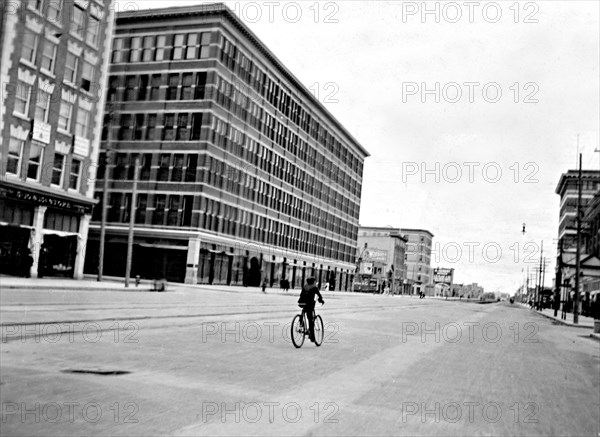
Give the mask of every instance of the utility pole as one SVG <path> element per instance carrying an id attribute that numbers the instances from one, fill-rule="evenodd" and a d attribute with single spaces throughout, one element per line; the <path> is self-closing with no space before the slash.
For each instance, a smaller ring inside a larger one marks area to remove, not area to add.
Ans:
<path id="1" fill-rule="evenodd" d="M 109 102 L 107 142 L 105 156 L 105 163 L 104 161 L 105 168 L 103 182 L 103 192 L 101 206 L 101 224 L 100 231 L 99 254 L 99 259 L 97 281 L 102 281 L 103 277 L 104 261 L 105 237 L 107 216 L 108 190 L 108 186 L 111 152 L 110 146 L 111 144 L 112 122 L 114 110 L 111 102 L 110 104 Z"/>
<path id="2" fill-rule="evenodd" d="M 125 287 L 129 287 L 129 284 L 131 272 L 132 257 L 133 243 L 134 232 L 135 216 L 137 198 L 137 185 L 139 177 L 139 166 L 140 162 L 139 157 L 136 157 L 135 162 L 135 166 L 133 186 L 131 199 L 129 219 L 129 227 L 127 247 L 127 259 L 126 264 L 125 283 Z"/>
<path id="3" fill-rule="evenodd" d="M 554 315 L 556 318 L 558 311 L 559 307 L 561 303 L 562 297 L 561 289 L 562 283 L 562 271 L 563 241 L 561 238 L 558 243 L 559 245 L 559 253 L 557 261 L 555 281 L 555 302 Z"/>
<path id="4" fill-rule="evenodd" d="M 541 289 L 543 288 L 542 283 L 542 271 L 543 267 L 542 263 L 543 255 L 543 241 L 542 239 L 541 244 L 540 263 L 538 271 L 536 280 L 537 282 L 537 297 L 536 302 L 538 309 L 541 309 L 541 303 L 543 290 Z"/>
<path id="5" fill-rule="evenodd" d="M 579 301 L 580 271 L 580 257 L 581 235 L 581 213 L 580 213 L 582 193 L 582 154 L 579 154 L 578 188 L 578 193 L 576 217 L 577 234 L 576 255 L 575 289 L 573 311 L 573 323 L 578 325 L 578 305 Z"/>

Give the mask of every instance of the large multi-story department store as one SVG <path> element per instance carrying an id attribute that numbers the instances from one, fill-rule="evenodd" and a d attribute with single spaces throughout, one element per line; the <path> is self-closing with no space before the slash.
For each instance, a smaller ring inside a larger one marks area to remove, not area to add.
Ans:
<path id="1" fill-rule="evenodd" d="M 135 159 L 140 161 L 136 203 L 132 274 L 147 278 L 164 277 L 172 282 L 257 285 L 265 278 L 270 286 L 285 278 L 297 288 L 309 274 L 321 283 L 329 282 L 336 290 L 349 290 L 356 267 L 355 260 L 363 166 L 368 153 L 351 135 L 235 15 L 223 5 L 200 6 L 128 12 L 117 14 L 96 193 L 100 201 L 103 195 L 103 177 L 109 178 L 104 274 L 123 276 Z M 95 208 L 86 254 L 86 271 L 91 274 L 97 270 L 101 209 Z"/>

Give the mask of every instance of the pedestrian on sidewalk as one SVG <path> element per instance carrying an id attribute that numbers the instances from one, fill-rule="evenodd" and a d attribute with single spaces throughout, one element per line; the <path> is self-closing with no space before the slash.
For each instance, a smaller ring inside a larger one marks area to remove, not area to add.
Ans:
<path id="1" fill-rule="evenodd" d="M 266 278 L 264 278 L 261 287 L 262 288 L 262 292 L 266 294 L 266 290 L 267 284 Z"/>

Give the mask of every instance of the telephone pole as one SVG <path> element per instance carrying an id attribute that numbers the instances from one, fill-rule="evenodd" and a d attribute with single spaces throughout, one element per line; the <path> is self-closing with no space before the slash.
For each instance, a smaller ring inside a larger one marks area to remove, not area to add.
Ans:
<path id="1" fill-rule="evenodd" d="M 129 227 L 127 247 L 127 255 L 125 279 L 125 287 L 129 287 L 129 284 L 131 272 L 132 257 L 133 243 L 134 232 L 135 216 L 137 198 L 137 187 L 139 176 L 139 166 L 140 162 L 139 157 L 136 157 L 135 162 L 134 177 L 131 200 L 129 218 Z"/>
<path id="2" fill-rule="evenodd" d="M 581 210 L 580 212 L 582 193 L 582 155 L 580 152 L 579 157 L 578 186 L 578 194 L 576 216 L 577 235 L 576 252 L 575 292 L 574 296 L 573 313 L 573 323 L 578 325 L 578 309 L 579 297 L 580 275 L 580 258 L 581 236 Z"/>
<path id="3" fill-rule="evenodd" d="M 102 281 L 103 277 L 104 261 L 105 237 L 107 216 L 108 190 L 108 186 L 111 152 L 110 146 L 111 142 L 112 123 L 114 111 L 113 104 L 109 103 L 107 134 L 107 141 L 104 164 L 103 187 L 103 191 L 101 205 L 101 223 L 100 230 L 99 253 L 99 257 L 97 281 Z"/>

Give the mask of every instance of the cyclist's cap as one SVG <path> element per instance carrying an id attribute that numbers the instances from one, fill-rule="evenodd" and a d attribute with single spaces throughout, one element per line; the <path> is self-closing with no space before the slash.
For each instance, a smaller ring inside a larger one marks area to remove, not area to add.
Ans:
<path id="1" fill-rule="evenodd" d="M 315 279 L 316 281 L 315 277 L 309 277 L 308 279 L 307 277 L 307 282 L 308 284 L 312 284 L 315 283 Z"/>

